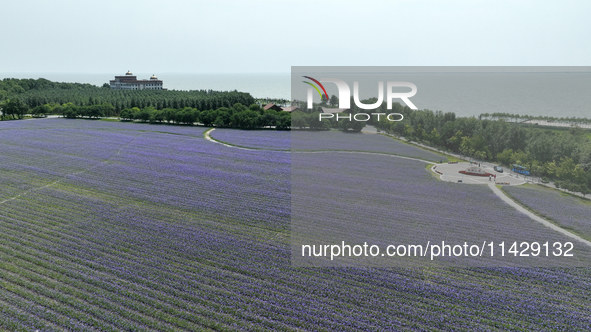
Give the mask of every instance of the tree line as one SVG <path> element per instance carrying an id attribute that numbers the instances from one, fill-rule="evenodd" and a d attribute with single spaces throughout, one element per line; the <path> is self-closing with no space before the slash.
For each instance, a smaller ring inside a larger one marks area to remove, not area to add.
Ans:
<path id="1" fill-rule="evenodd" d="M 157 109 L 153 107 L 137 108 L 138 107 L 124 109 L 118 115 L 112 105 L 108 103 L 89 106 L 78 106 L 70 102 L 61 105 L 57 104 L 49 104 L 41 105 L 31 109 L 18 98 L 14 98 L 0 103 L 1 119 L 5 120 L 14 119 L 22 119 L 24 115 L 29 113 L 34 117 L 42 117 L 53 113 L 70 119 L 79 118 L 97 118 L 112 116 L 118 116 L 121 121 L 138 121 L 148 123 L 162 123 L 188 125 L 201 124 L 207 126 L 247 129 L 263 128 L 267 127 L 282 130 L 291 129 L 291 114 L 283 111 L 265 110 L 257 104 L 252 104 L 249 108 L 237 102 L 231 107 L 221 107 L 217 109 L 201 111 L 197 109 L 188 107 L 176 109 L 171 108 Z"/>
<path id="2" fill-rule="evenodd" d="M 262 109 L 250 94 L 233 91 L 224 92 L 209 90 L 188 91 L 162 90 L 111 90 L 107 84 L 101 87 L 88 84 L 74 83 L 58 83 L 41 78 L 39 79 L 3 79 L 0 83 L 0 120 L 20 119 L 26 114 L 30 114 L 34 117 L 41 117 L 51 114 L 61 115 L 66 118 L 85 118 L 118 117 L 123 121 L 137 121 L 153 123 L 166 123 L 190 125 L 200 123 L 209 126 L 250 129 L 254 128 L 273 127 L 279 129 L 289 129 L 291 125 L 291 113 Z"/>
<path id="3" fill-rule="evenodd" d="M 126 109 L 122 110 L 119 116 L 122 121 L 138 121 L 150 123 L 169 123 L 191 125 L 198 123 L 207 126 L 247 129 L 251 129 L 269 127 L 273 127 L 279 130 L 291 128 L 291 114 L 287 112 L 271 110 L 265 110 L 255 103 L 247 107 L 239 102 L 230 107 L 221 107 L 217 109 L 207 110 L 201 111 L 195 108 L 188 107 L 179 109 L 168 108 L 160 109 L 156 109 L 152 107 Z"/>
<path id="4" fill-rule="evenodd" d="M 48 104 L 62 104 L 72 103 L 77 106 L 88 106 L 99 105 L 107 103 L 112 105 L 116 114 L 126 108 L 138 108 L 153 107 L 157 109 L 172 108 L 177 109 L 189 107 L 202 111 L 224 107 L 230 107 L 237 103 L 248 105 L 254 104 L 255 100 L 250 94 L 236 91 L 224 91 L 202 90 L 187 91 L 167 90 L 112 90 L 108 85 L 100 87 L 89 84 L 73 83 L 58 83 L 41 78 L 39 79 L 3 79 L 0 83 L 0 101 L 17 97 L 25 104 L 32 108 Z"/>
<path id="5" fill-rule="evenodd" d="M 382 112 L 392 112 L 404 114 L 404 120 L 399 122 L 391 122 L 384 119 L 372 123 L 379 129 L 385 132 L 447 151 L 451 151 L 480 160 L 495 162 L 507 166 L 517 164 L 526 167 L 532 175 L 547 180 L 553 180 L 556 186 L 574 192 L 580 192 L 585 195 L 591 193 L 591 144 L 586 134 L 590 131 L 574 126 L 567 130 L 559 131 L 522 125 L 518 123 L 507 122 L 502 116 L 495 119 L 468 117 L 457 117 L 451 112 L 445 113 L 440 111 L 422 110 L 415 111 L 395 103 L 391 111 L 382 106 Z"/>

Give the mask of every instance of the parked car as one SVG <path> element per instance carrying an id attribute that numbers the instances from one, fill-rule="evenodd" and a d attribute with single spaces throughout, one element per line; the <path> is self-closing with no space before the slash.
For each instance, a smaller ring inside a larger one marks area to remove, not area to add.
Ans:
<path id="1" fill-rule="evenodd" d="M 498 173 L 503 173 L 503 168 L 499 166 L 495 166 L 493 167 L 494 171 L 500 172 Z"/>

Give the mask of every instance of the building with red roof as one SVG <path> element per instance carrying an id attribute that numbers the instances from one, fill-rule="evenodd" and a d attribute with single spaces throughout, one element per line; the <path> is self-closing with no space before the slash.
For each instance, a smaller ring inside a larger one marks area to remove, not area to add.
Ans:
<path id="1" fill-rule="evenodd" d="M 110 80 L 110 85 L 111 89 L 118 90 L 142 90 L 146 89 L 157 90 L 166 90 L 166 88 L 163 88 L 163 81 L 158 79 L 154 74 L 150 79 L 146 80 L 138 80 L 129 70 L 125 75 L 121 76 L 115 76 L 115 80 Z"/>

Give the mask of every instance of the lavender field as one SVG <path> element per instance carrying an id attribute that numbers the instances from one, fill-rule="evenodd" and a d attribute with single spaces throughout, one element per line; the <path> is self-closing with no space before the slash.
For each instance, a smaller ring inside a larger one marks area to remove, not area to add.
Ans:
<path id="1" fill-rule="evenodd" d="M 345 133 L 337 130 L 327 131 L 296 131 L 252 130 L 222 129 L 213 130 L 210 135 L 214 139 L 227 144 L 242 147 L 258 149 L 305 151 L 360 151 L 382 153 L 416 158 L 434 162 L 446 162 L 447 158 L 443 156 L 405 144 L 383 135 L 358 133 Z"/>
<path id="2" fill-rule="evenodd" d="M 591 315 L 588 309 L 591 275 L 587 269 L 525 269 L 521 268 L 453 269 L 293 268 L 290 263 L 291 154 L 264 150 L 246 151 L 213 143 L 203 139 L 203 128 L 57 119 L 0 122 L 0 329 L 15 331 L 180 331 L 221 330 L 225 331 L 420 330 L 586 330 L 591 328 Z M 441 184 L 444 193 L 451 184 L 438 183 L 420 166 L 425 177 L 417 188 L 404 187 L 412 198 Z M 423 212 L 410 201 L 403 203 L 410 219 L 424 220 Z M 456 190 L 452 198 L 485 195 L 479 190 Z M 491 213 L 484 204 L 477 213 Z"/>
<path id="3" fill-rule="evenodd" d="M 520 186 L 516 187 L 505 187 L 504 190 L 513 198 L 528 208 L 552 220 L 559 225 L 574 232 L 587 239 L 591 239 L 591 201 L 571 196 L 552 189 L 538 186 Z"/>
<path id="4" fill-rule="evenodd" d="M 386 136 L 378 134 L 352 133 L 347 133 L 340 131 L 332 130 L 334 131 L 292 131 L 291 145 L 292 151 L 358 151 L 382 153 L 410 157 L 435 162 L 447 162 L 447 158 L 438 154 L 403 143 Z"/>
<path id="5" fill-rule="evenodd" d="M 468 185 L 437 181 L 426 171 L 422 162 L 381 155 L 372 156 L 369 164 L 368 155 L 327 152 L 322 154 L 293 154 L 291 168 L 291 192 L 292 236 L 300 236 L 292 255 L 292 262 L 296 261 L 299 266 L 338 266 L 348 263 L 347 259 L 327 260 L 301 256 L 301 244 L 316 243 L 357 243 L 363 241 L 385 247 L 389 244 L 422 243 L 444 240 L 448 243 L 482 243 L 488 241 L 569 242 L 569 238 L 550 229 L 529 218 L 504 202 L 485 185 Z M 428 266 L 441 267 L 474 266 L 482 267 L 527 266 L 588 266 L 591 261 L 591 248 L 584 245 L 575 245 L 574 258 L 560 257 L 517 257 L 496 255 L 492 257 L 485 255 L 474 259 L 463 257 L 432 261 L 421 259 L 415 261 L 378 257 L 362 260 L 362 265 L 381 267 L 415 267 Z M 339 165 L 327 171 L 325 165 Z M 345 266 L 359 266 L 359 264 L 348 264 Z"/>
<path id="6" fill-rule="evenodd" d="M 291 145 L 291 131 L 263 130 L 241 130 L 220 128 L 211 132 L 211 137 L 219 141 L 232 145 L 250 148 L 261 149 L 284 150 L 289 150 Z"/>

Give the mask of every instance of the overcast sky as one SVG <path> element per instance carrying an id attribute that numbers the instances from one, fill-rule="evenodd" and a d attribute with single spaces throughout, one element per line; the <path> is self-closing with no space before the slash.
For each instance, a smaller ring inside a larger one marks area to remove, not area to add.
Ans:
<path id="1" fill-rule="evenodd" d="M 320 1 L 316 0 L 280 1 L 104 0 L 15 1 L 3 0 L 0 15 L 0 72 L 106 73 L 131 71 L 157 73 L 276 72 L 289 73 L 291 65 L 383 65 L 388 66 L 463 65 L 557 65 L 566 66 L 589 65 L 591 57 L 591 1 L 445 1 L 441 0 L 373 1 Z"/>

